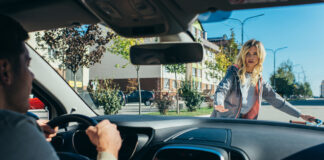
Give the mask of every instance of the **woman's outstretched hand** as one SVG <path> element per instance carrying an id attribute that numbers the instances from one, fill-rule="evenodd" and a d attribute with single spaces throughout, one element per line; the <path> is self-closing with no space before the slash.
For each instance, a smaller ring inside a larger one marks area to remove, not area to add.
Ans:
<path id="1" fill-rule="evenodd" d="M 219 112 L 226 112 L 230 109 L 224 109 L 226 108 L 222 105 L 214 105 L 214 109 Z"/>
<path id="2" fill-rule="evenodd" d="M 301 114 L 300 117 L 304 120 L 309 122 L 313 122 L 316 118 L 314 116 Z"/>

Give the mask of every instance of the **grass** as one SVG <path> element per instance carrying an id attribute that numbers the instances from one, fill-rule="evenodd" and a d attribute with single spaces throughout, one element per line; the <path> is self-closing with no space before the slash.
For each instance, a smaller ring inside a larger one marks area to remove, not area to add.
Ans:
<path id="1" fill-rule="evenodd" d="M 197 111 L 192 112 L 188 112 L 186 109 L 180 110 L 180 114 L 178 115 L 175 110 L 173 110 L 166 113 L 168 114 L 164 116 L 195 116 L 206 115 L 210 115 L 212 113 L 213 109 L 211 107 L 210 109 L 207 107 L 202 107 L 202 108 L 195 110 Z M 144 115 L 160 115 L 160 113 L 158 112 L 153 112 L 149 113 Z"/>

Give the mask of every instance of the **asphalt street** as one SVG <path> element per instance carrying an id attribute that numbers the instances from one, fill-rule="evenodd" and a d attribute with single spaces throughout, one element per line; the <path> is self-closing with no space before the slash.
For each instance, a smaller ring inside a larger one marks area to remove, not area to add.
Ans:
<path id="1" fill-rule="evenodd" d="M 309 100 L 297 101 L 292 101 L 291 103 L 304 114 L 308 114 L 316 117 L 317 118 L 324 120 L 324 99 L 313 99 Z M 273 107 L 267 103 L 263 103 L 263 104 L 260 109 L 260 113 L 258 119 L 261 120 L 269 120 L 274 121 L 289 122 L 289 120 L 301 120 L 300 118 L 296 118 L 285 113 Z M 138 103 L 130 103 L 125 106 L 120 110 L 118 114 L 129 114 L 138 115 L 139 111 L 138 107 Z M 148 106 L 143 105 L 142 103 L 141 112 L 143 114 L 151 112 L 158 112 L 157 108 Z M 200 116 L 203 117 L 207 117 L 210 115 L 203 115 L 205 116 Z"/>
<path id="2" fill-rule="evenodd" d="M 121 110 L 119 110 L 118 115 L 138 115 L 139 113 L 139 106 L 138 102 L 134 103 L 129 103 L 124 106 L 123 105 Z M 158 112 L 158 109 L 156 107 L 150 106 L 145 106 L 143 102 L 141 105 L 141 114 L 144 114 L 152 112 Z M 104 113 L 103 109 L 94 109 L 95 112 L 101 115 L 104 115 Z"/>
<path id="3" fill-rule="evenodd" d="M 131 115 L 138 115 L 139 113 L 139 107 L 138 102 L 133 102 L 135 103 L 129 103 L 122 107 L 122 111 L 121 109 L 118 114 L 122 114 L 126 115 L 124 114 Z M 158 112 L 158 109 L 156 107 L 152 106 L 145 106 L 143 102 L 141 105 L 141 114 L 144 114 L 152 112 Z M 184 101 L 179 101 L 179 104 L 181 110 L 181 105 L 184 105 Z M 206 106 L 208 105 L 204 102 L 200 105 L 202 106 Z M 175 105 L 171 107 L 172 110 L 176 110 Z"/>
<path id="4" fill-rule="evenodd" d="M 139 113 L 139 106 L 138 102 L 134 102 L 136 103 L 129 103 L 122 107 L 122 111 L 121 109 L 118 114 L 138 115 Z M 156 107 L 150 106 L 145 106 L 143 102 L 141 105 L 141 114 L 146 114 L 152 112 L 158 112 L 158 109 Z"/>
<path id="5" fill-rule="evenodd" d="M 296 101 L 292 101 L 291 104 L 292 104 L 304 114 L 308 114 L 314 116 L 319 119 L 324 120 L 324 99 L 311 99 L 313 100 Z M 299 119 L 289 115 L 275 108 L 268 104 L 263 104 L 260 110 L 259 118 L 257 119 L 264 120 L 272 120 L 276 121 L 289 122 L 289 120 L 301 120 L 299 117 Z"/>

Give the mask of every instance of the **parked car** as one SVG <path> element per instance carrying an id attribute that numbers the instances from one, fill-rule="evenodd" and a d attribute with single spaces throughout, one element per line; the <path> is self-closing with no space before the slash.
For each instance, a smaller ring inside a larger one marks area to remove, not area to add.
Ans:
<path id="1" fill-rule="evenodd" d="M 152 102 L 153 102 L 155 97 L 154 98 L 154 93 L 151 91 L 141 90 L 141 97 L 142 101 L 146 106 L 150 106 Z M 139 91 L 137 90 L 127 95 L 127 103 L 132 102 L 139 102 Z"/>
<path id="2" fill-rule="evenodd" d="M 34 98 L 29 98 L 29 102 L 30 106 L 29 109 L 45 109 L 45 107 L 44 103 L 40 100 L 38 100 L 40 99 L 36 97 Z"/>
<path id="3" fill-rule="evenodd" d="M 201 117 L 177 117 L 134 115 L 110 115 L 100 116 L 82 100 L 78 94 L 59 75 L 45 60 L 29 47 L 28 50 L 32 58 L 30 69 L 36 75 L 33 84 L 33 89 L 49 109 L 49 116 L 50 120 L 56 119 L 59 126 L 69 121 L 75 121 L 73 113 L 82 114 L 80 125 L 70 122 L 68 127 L 62 128 L 52 142 L 55 152 L 68 152 L 72 155 L 83 155 L 92 159 L 96 159 L 96 148 L 92 146 L 84 131 L 87 126 L 91 125 L 93 121 L 100 121 L 107 119 L 116 124 L 123 139 L 122 147 L 119 153 L 118 160 L 150 160 L 155 159 L 164 160 L 211 159 L 234 160 L 270 160 L 285 159 L 289 160 L 296 159 L 324 159 L 324 128 L 279 122 L 258 120 L 226 119 L 213 119 Z M 115 1 L 95 0 L 72 0 L 50 1 L 10 0 L 1 0 L 0 13 L 12 16 L 22 23 L 30 32 L 80 24 L 87 24 L 102 23 L 102 19 L 120 35 L 136 37 L 155 36 L 168 36 L 160 39 L 165 39 L 182 42 L 192 42 L 196 40 L 187 32 L 189 24 L 194 21 L 198 14 L 208 11 L 223 10 L 230 11 L 240 9 L 260 8 L 274 6 L 305 4 L 323 1 L 309 0 L 262 1 L 250 0 L 157 0 L 119 0 Z M 310 34 L 310 38 L 300 38 L 299 34 L 308 30 L 296 30 L 296 26 L 307 25 L 310 19 L 302 19 L 304 15 L 312 15 L 320 21 L 324 18 L 323 12 L 317 8 L 323 4 L 309 5 L 314 8 L 312 14 L 307 11 L 292 15 L 298 18 L 295 23 L 285 27 L 285 21 L 278 22 L 275 17 L 267 24 L 278 30 L 285 28 L 297 31 L 291 37 L 300 40 L 300 48 L 305 47 L 309 50 L 320 46 L 324 42 L 312 41 L 315 37 L 323 37 L 323 32 L 318 32 L 315 36 Z M 268 8 L 281 18 L 290 7 Z M 315 52 L 307 52 L 304 57 L 315 57 Z M 320 67 L 322 63 L 312 63 L 310 67 Z M 278 45 L 282 45 L 280 40 L 288 37 L 277 37 Z M 314 27 L 322 30 L 323 26 L 319 25 L 309 25 Z M 307 41 L 311 41 L 314 45 L 303 45 Z M 318 109 L 319 114 L 323 107 Z M 15 150 L 10 152 L 15 155 Z M 274 118 L 278 115 L 270 115 Z"/>

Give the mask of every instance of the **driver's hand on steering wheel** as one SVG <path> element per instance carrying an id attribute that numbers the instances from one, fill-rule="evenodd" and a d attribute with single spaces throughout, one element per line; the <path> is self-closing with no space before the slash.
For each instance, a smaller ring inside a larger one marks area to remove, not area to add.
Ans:
<path id="1" fill-rule="evenodd" d="M 53 137 L 55 137 L 58 130 L 58 127 L 53 128 L 55 129 L 52 128 L 47 124 L 48 120 L 38 120 L 36 121 L 38 125 L 39 125 L 43 132 L 47 141 L 49 142 L 51 141 Z"/>
<path id="2" fill-rule="evenodd" d="M 117 159 L 118 157 L 118 153 L 121 147 L 122 141 L 121 137 L 116 125 L 111 123 L 107 120 L 103 120 L 95 126 L 91 126 L 86 130 L 86 134 L 88 135 L 91 142 L 97 147 L 97 151 L 100 152 L 107 152 L 114 155 Z"/>

